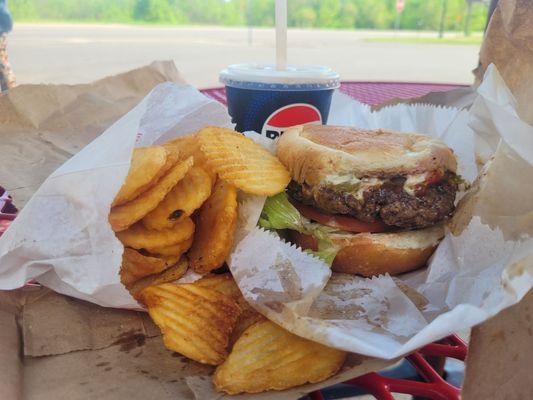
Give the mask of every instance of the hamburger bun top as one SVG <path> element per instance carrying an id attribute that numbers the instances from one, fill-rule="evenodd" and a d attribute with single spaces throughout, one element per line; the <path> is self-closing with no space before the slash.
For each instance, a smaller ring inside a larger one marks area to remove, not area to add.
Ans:
<path id="1" fill-rule="evenodd" d="M 349 127 L 314 125 L 300 125 L 287 129 L 280 138 L 277 147 L 277 155 L 280 160 L 289 170 L 295 181 L 315 185 L 335 177 L 385 177 L 421 174 L 441 168 L 455 172 L 457 163 L 452 150 L 439 140 L 425 135 L 410 133 L 401 133 L 383 129 L 371 130 Z"/>

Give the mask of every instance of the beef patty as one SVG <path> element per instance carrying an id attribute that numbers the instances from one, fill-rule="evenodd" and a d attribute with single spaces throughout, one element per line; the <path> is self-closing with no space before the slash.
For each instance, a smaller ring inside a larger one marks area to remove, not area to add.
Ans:
<path id="1" fill-rule="evenodd" d="M 357 199 L 353 192 L 339 190 L 332 186 L 318 186 L 314 187 L 292 181 L 287 188 L 289 196 L 295 200 L 314 207 L 328 213 L 349 215 L 366 222 L 381 220 L 388 225 L 410 229 L 429 227 L 451 215 L 454 210 L 454 202 L 457 189 L 456 175 L 451 172 L 447 172 L 441 181 L 428 185 L 425 189 L 412 195 L 403 190 L 406 177 L 383 178 L 381 184 L 370 187 Z"/>

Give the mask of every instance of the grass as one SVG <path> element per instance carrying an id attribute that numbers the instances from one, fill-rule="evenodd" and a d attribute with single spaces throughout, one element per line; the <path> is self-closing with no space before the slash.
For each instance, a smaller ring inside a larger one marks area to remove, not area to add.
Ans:
<path id="1" fill-rule="evenodd" d="M 467 37 L 463 36 L 451 37 L 437 38 L 439 37 L 382 37 L 368 38 L 364 40 L 371 42 L 394 43 L 436 44 L 461 45 L 481 45 L 483 38 L 480 34 Z"/>

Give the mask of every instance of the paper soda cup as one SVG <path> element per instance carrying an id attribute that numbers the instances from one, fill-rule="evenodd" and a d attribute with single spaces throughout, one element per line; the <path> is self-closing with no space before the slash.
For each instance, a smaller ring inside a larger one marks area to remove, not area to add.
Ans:
<path id="1" fill-rule="evenodd" d="M 289 127 L 301 124 L 325 124 L 328 117 L 333 91 L 340 86 L 339 74 L 325 66 L 315 65 L 289 65 L 286 70 L 278 71 L 273 64 L 233 64 L 220 72 L 220 82 L 225 83 L 228 111 L 238 132 L 255 131 L 271 139 L 276 139 Z"/>

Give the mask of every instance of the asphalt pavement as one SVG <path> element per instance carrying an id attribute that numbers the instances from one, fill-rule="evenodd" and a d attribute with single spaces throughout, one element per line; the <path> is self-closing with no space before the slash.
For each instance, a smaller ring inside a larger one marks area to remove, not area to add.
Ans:
<path id="1" fill-rule="evenodd" d="M 173 60 L 188 82 L 200 88 L 218 86 L 218 71 L 230 63 L 243 62 L 273 62 L 275 53 L 274 30 L 266 28 L 261 29 L 206 27 L 162 27 L 110 25 L 26 24 L 19 23 L 8 37 L 8 52 L 19 83 L 83 83 L 145 65 L 155 60 Z M 477 64 L 479 46 L 447 44 L 372 42 L 365 40 L 370 37 L 395 36 L 436 36 L 434 32 L 421 33 L 380 31 L 314 30 L 290 29 L 288 34 L 289 52 L 289 62 L 325 64 L 337 70 L 345 80 L 375 81 L 397 81 L 463 83 L 472 83 L 471 71 Z"/>

